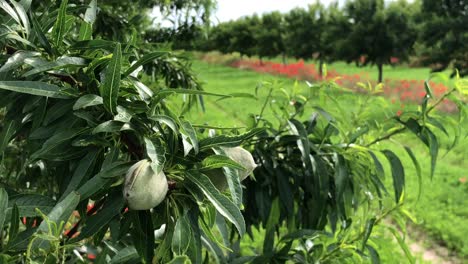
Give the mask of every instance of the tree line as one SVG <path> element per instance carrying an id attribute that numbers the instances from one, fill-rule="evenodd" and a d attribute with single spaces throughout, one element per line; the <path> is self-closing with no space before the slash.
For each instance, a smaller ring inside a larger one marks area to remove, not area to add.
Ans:
<path id="1" fill-rule="evenodd" d="M 199 27 L 192 26 L 189 36 L 179 33 L 174 48 L 208 50 L 217 50 L 224 53 L 238 52 L 243 56 L 257 56 L 261 58 L 271 58 L 279 56 L 318 60 L 320 74 L 323 63 L 331 63 L 338 60 L 353 63 L 359 66 L 374 65 L 378 68 L 378 82 L 383 80 L 383 65 L 392 65 L 399 62 L 407 62 L 412 55 L 424 66 L 429 66 L 435 71 L 441 71 L 451 67 L 460 71 L 461 75 L 467 75 L 468 49 L 468 2 L 455 0 L 426 0 L 410 2 L 403 0 L 388 2 L 381 0 L 349 0 L 343 6 L 333 3 L 327 6 L 317 2 L 305 8 L 296 8 L 286 13 L 273 12 L 243 17 L 233 21 L 220 23 L 210 28 L 208 33 Z"/>

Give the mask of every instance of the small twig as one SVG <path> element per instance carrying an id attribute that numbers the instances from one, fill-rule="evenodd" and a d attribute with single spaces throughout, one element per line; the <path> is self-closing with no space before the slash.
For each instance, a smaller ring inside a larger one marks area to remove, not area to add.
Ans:
<path id="1" fill-rule="evenodd" d="M 390 139 L 391 137 L 400 133 L 407 129 L 405 128 L 407 127 L 402 127 L 384 136 L 380 137 L 376 139 L 370 143 L 364 146 L 366 147 L 370 147 L 370 146 L 375 144 L 381 141 Z"/>

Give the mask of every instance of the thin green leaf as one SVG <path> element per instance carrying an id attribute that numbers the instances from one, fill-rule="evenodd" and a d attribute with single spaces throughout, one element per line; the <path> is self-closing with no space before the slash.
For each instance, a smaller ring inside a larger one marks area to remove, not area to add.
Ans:
<path id="1" fill-rule="evenodd" d="M 103 206 L 102 210 L 98 211 L 97 213 L 92 215 L 87 218 L 84 226 L 81 230 L 79 236 L 69 242 L 73 244 L 73 241 L 79 241 L 83 239 L 88 238 L 94 235 L 99 232 L 102 228 L 107 227 L 108 223 L 117 215 L 120 213 L 124 205 L 124 201 L 123 197 L 120 193 L 116 193 L 116 194 L 109 196 Z"/>
<path id="2" fill-rule="evenodd" d="M 134 263 L 138 261 L 139 260 L 139 256 L 137 250 L 132 246 L 128 246 L 123 249 L 118 251 L 116 255 L 111 259 L 110 263 L 114 264 L 127 263 Z"/>
<path id="3" fill-rule="evenodd" d="M 228 167 L 236 169 L 243 170 L 244 168 L 236 162 L 229 158 L 229 157 L 222 155 L 212 155 L 207 157 L 202 161 L 201 165 L 202 165 L 201 169 L 206 170 L 216 169 L 217 168 Z"/>
<path id="4" fill-rule="evenodd" d="M 105 179 L 108 178 L 112 178 L 124 175 L 128 170 L 134 163 L 133 161 L 119 161 L 112 163 L 110 166 L 98 173 L 95 177 L 100 177 Z"/>
<path id="5" fill-rule="evenodd" d="M 335 178 L 336 192 L 336 196 L 340 199 L 342 198 L 340 198 L 343 194 L 347 184 L 348 184 L 349 178 L 347 165 L 346 161 L 343 157 L 342 155 L 337 155 L 335 159 L 335 164 L 336 162 L 335 169 Z"/>
<path id="6" fill-rule="evenodd" d="M 69 57 L 65 56 L 59 58 L 55 61 L 40 65 L 29 71 L 23 74 L 23 77 L 27 77 L 43 72 L 55 69 L 61 69 L 72 66 L 79 67 L 86 66 L 87 64 L 85 59 L 78 57 Z"/>
<path id="7" fill-rule="evenodd" d="M 62 0 L 60 5 L 59 10 L 56 21 L 53 28 L 52 35 L 53 40 L 54 38 L 54 43 L 56 47 L 60 47 L 62 44 L 65 33 L 66 13 L 67 6 L 68 4 L 68 0 Z"/>
<path id="8" fill-rule="evenodd" d="M 114 116 L 114 120 L 117 121 L 128 123 L 133 118 L 134 114 L 133 112 L 124 107 L 119 105 L 118 107 L 117 105 L 117 114 Z"/>
<path id="9" fill-rule="evenodd" d="M 23 27 L 27 36 L 31 35 L 30 34 L 31 29 L 28 17 L 26 11 L 22 5 L 15 1 L 11 1 L 11 2 L 16 10 L 16 12 L 21 21 L 21 24 Z"/>
<path id="10" fill-rule="evenodd" d="M 265 236 L 263 244 L 263 254 L 266 255 L 272 254 L 275 240 L 275 234 L 278 223 L 279 225 L 280 215 L 280 209 L 279 200 L 277 196 L 273 201 L 271 206 L 269 215 L 268 220 L 266 224 L 265 231 Z"/>
<path id="11" fill-rule="evenodd" d="M 388 150 L 383 150 L 382 152 L 386 157 L 390 163 L 393 181 L 393 185 L 395 193 L 395 197 L 396 203 L 399 203 L 402 196 L 405 184 L 405 175 L 404 168 L 400 160 L 397 155 L 395 155 L 392 151 Z"/>
<path id="12" fill-rule="evenodd" d="M 191 231 L 190 225 L 186 216 L 181 216 L 183 217 L 179 217 L 176 223 L 173 235 L 171 247 L 173 252 L 177 255 L 184 255 L 187 251 L 190 244 L 190 242 L 192 235 L 192 229 Z"/>
<path id="13" fill-rule="evenodd" d="M 12 7 L 4 0 L 0 0 L 0 8 L 2 9 L 12 18 L 19 24 L 21 24 L 20 18 L 19 17 Z"/>
<path id="14" fill-rule="evenodd" d="M 167 263 L 169 264 L 190 264 L 192 263 L 188 256 L 182 255 L 184 256 L 177 256 L 173 258 L 170 262 Z"/>
<path id="15" fill-rule="evenodd" d="M 11 70 L 14 70 L 23 65 L 25 59 L 26 59 L 39 56 L 40 54 L 39 52 L 31 51 L 18 51 L 11 55 L 8 59 L 0 69 L 0 73 L 3 72 L 7 72 Z"/>
<path id="16" fill-rule="evenodd" d="M 92 24 L 94 23 L 96 19 L 97 7 L 97 1 L 95 0 L 91 0 L 91 1 L 87 9 L 86 10 L 84 17 L 84 21 L 90 24 Z"/>
<path id="17" fill-rule="evenodd" d="M 11 241 L 14 241 L 18 234 L 19 230 L 19 216 L 20 218 L 19 209 L 18 207 L 15 203 L 13 207 L 12 206 L 10 221 L 10 226 L 8 234 L 8 237 L 9 239 L 8 243 L 9 245 Z"/>
<path id="18" fill-rule="evenodd" d="M 196 154 L 197 154 L 199 150 L 199 146 L 198 139 L 196 133 L 196 132 L 190 123 L 190 122 L 183 120 L 182 119 L 180 129 L 180 133 L 183 135 L 184 139 L 189 139 L 192 146 L 193 146 L 195 153 Z"/>
<path id="19" fill-rule="evenodd" d="M 73 44 L 70 48 L 72 50 L 86 50 L 90 49 L 92 50 L 101 49 L 109 51 L 113 51 L 115 48 L 117 43 L 112 41 L 105 40 L 99 39 L 95 39 L 97 40 L 91 40 L 79 41 Z"/>
<path id="20" fill-rule="evenodd" d="M 4 230 L 3 229 L 3 225 L 5 221 L 6 215 L 4 212 L 6 212 L 8 205 L 8 194 L 4 188 L 0 188 L 0 212 L 2 212 L 0 215 L 0 229 Z"/>
<path id="21" fill-rule="evenodd" d="M 93 32 L 92 26 L 91 24 L 83 21 L 81 24 L 79 32 L 79 36 L 78 39 L 79 41 L 90 40 L 92 39 L 92 30 Z"/>
<path id="22" fill-rule="evenodd" d="M 429 150 L 431 158 L 431 179 L 433 178 L 435 170 L 438 155 L 439 149 L 439 145 L 438 140 L 434 133 L 426 127 L 423 131 L 422 134 L 427 138 Z"/>
<path id="23" fill-rule="evenodd" d="M 131 234 L 134 245 L 139 254 L 144 260 L 145 263 L 152 263 L 154 256 L 155 241 L 154 232 L 154 228 L 151 213 L 147 210 L 142 211 L 137 211 L 131 212 L 133 227 Z"/>
<path id="24" fill-rule="evenodd" d="M 77 109 L 85 108 L 91 106 L 99 105 L 103 104 L 103 100 L 100 96 L 92 94 L 88 94 L 81 96 L 75 103 L 72 110 L 79 110 Z"/>
<path id="25" fill-rule="evenodd" d="M 241 236 L 245 233 L 245 223 L 242 215 L 238 207 L 229 200 L 228 198 L 221 194 L 211 182 L 208 177 L 204 175 L 194 171 L 186 171 L 186 178 L 195 184 L 215 207 L 219 213 L 226 217 L 229 221 L 235 225 L 238 231 Z"/>
<path id="26" fill-rule="evenodd" d="M 50 43 L 48 38 L 46 37 L 43 29 L 41 25 L 38 21 L 35 14 L 31 10 L 29 11 L 33 28 L 32 27 L 33 32 L 37 37 L 39 42 L 48 54 L 53 54 L 53 50 Z"/>
<path id="27" fill-rule="evenodd" d="M 110 120 L 100 124 L 94 128 L 92 132 L 93 134 L 104 133 L 110 133 L 127 130 L 132 130 L 132 129 L 129 123 L 125 123 L 118 121 Z"/>
<path id="28" fill-rule="evenodd" d="M 124 78 L 126 77 L 136 70 L 137 68 L 146 64 L 153 61 L 158 58 L 168 54 L 168 52 L 161 51 L 157 51 L 157 52 L 150 53 L 145 55 L 136 62 L 129 68 L 123 73 L 122 77 Z"/>
<path id="29" fill-rule="evenodd" d="M 263 128 L 255 128 L 243 134 L 235 136 L 231 136 L 221 135 L 203 139 L 199 141 L 200 150 L 204 150 L 219 146 L 228 147 L 235 147 L 241 145 L 241 143 L 265 131 L 264 130 Z"/>
<path id="30" fill-rule="evenodd" d="M 173 133 L 178 133 L 178 128 L 176 123 L 175 120 L 168 116 L 164 115 L 157 115 L 155 116 L 151 116 L 150 119 L 154 120 L 160 123 L 164 123 L 165 124 L 175 132 Z"/>
<path id="31" fill-rule="evenodd" d="M 201 95 L 214 96 L 226 97 L 228 95 L 222 94 L 212 93 L 198 90 L 186 89 L 163 89 L 165 90 L 160 90 L 157 94 L 161 96 L 161 95 L 180 94 Z"/>
<path id="32" fill-rule="evenodd" d="M 14 206 L 17 206 L 19 216 L 30 217 L 36 217 L 40 215 L 36 212 L 36 208 L 47 215 L 52 209 L 55 205 L 55 201 L 49 197 L 41 195 L 33 194 L 21 194 L 16 196 L 10 197 L 9 206 L 8 210 L 6 212 L 7 215 L 11 214 Z"/>
<path id="33" fill-rule="evenodd" d="M 404 252 L 410 264 L 414 264 L 415 263 L 415 259 L 411 253 L 411 252 L 404 240 L 396 229 L 392 227 L 387 227 L 396 239 L 400 247 Z"/>
<path id="34" fill-rule="evenodd" d="M 410 157 L 415 167 L 418 179 L 418 192 L 417 199 L 419 200 L 421 194 L 422 184 L 422 174 L 420 165 L 416 157 L 413 152 L 408 146 L 404 146 L 404 148 Z"/>
<path id="35" fill-rule="evenodd" d="M 378 253 L 372 246 L 368 245 L 366 245 L 366 247 L 369 253 L 371 261 L 371 264 L 379 264 L 381 263 L 379 254 Z"/>
<path id="36" fill-rule="evenodd" d="M 77 166 L 67 187 L 62 196 L 61 200 L 66 197 L 69 193 L 75 190 L 79 187 L 80 183 L 82 183 L 86 176 L 90 174 L 93 170 L 94 169 L 93 165 L 96 159 L 99 152 L 100 151 L 94 150 L 93 150 L 80 160 Z"/>
<path id="37" fill-rule="evenodd" d="M 363 236 L 362 249 L 363 252 L 365 248 L 368 240 L 372 232 L 372 230 L 374 226 L 376 219 L 374 218 L 370 218 L 372 219 L 367 220 Z"/>
<path id="38" fill-rule="evenodd" d="M 65 94 L 61 89 L 61 88 L 55 85 L 45 83 L 36 81 L 0 81 L 0 89 L 2 89 L 22 93 L 34 95 L 50 97 L 51 98 L 66 99 L 73 98 L 69 94 Z"/>
<path id="39" fill-rule="evenodd" d="M 11 121 L 4 122 L 3 128 L 1 133 L 0 136 L 0 155 L 1 155 L 12 139 L 16 132 L 19 128 L 19 126 L 18 122 L 14 120 L 9 120 Z"/>
<path id="40" fill-rule="evenodd" d="M 116 113 L 117 101 L 119 91 L 120 87 L 121 73 L 120 74 L 122 56 L 120 43 L 117 43 L 114 50 L 112 58 L 109 63 L 109 64 L 105 73 L 105 79 L 103 83 L 100 87 L 100 92 L 103 99 L 105 108 L 111 113 Z"/>
<path id="41" fill-rule="evenodd" d="M 53 150 L 65 144 L 73 138 L 83 132 L 83 130 L 69 129 L 71 130 L 63 130 L 54 135 L 44 142 L 42 148 L 31 155 L 31 160 L 34 160 L 40 157 L 45 154 L 46 156 L 49 152 L 53 152 Z M 70 146 L 71 148 L 71 143 Z"/>
<path id="42" fill-rule="evenodd" d="M 158 174 L 163 170 L 166 159 L 165 158 L 165 150 L 159 141 L 156 145 L 154 141 L 146 137 L 144 137 L 146 152 L 151 161 L 151 166 L 154 171 Z"/>
<path id="43" fill-rule="evenodd" d="M 431 88 L 429 82 L 429 80 L 426 80 L 424 83 L 424 87 L 427 94 L 427 96 L 428 94 L 430 98 L 434 98 L 434 96 Z"/>
<path id="44" fill-rule="evenodd" d="M 56 204 L 52 210 L 47 216 L 48 220 L 57 224 L 58 226 L 62 222 L 66 223 L 73 212 L 77 206 L 80 200 L 80 196 L 75 192 L 71 192 L 67 197 L 60 202 Z M 45 220 L 38 226 L 38 232 L 48 233 L 53 231 L 49 230 L 49 226 Z"/>

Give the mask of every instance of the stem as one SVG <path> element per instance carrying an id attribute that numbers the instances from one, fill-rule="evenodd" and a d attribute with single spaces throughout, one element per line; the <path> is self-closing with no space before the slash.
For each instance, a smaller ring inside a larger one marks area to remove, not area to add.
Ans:
<path id="1" fill-rule="evenodd" d="M 402 127 L 384 136 L 380 137 L 376 139 L 370 143 L 364 146 L 366 147 L 370 147 L 370 146 L 375 144 L 381 141 L 390 139 L 391 137 L 400 133 L 407 129 L 405 128 L 407 127 Z"/>
<path id="2" fill-rule="evenodd" d="M 454 91 L 456 90 L 454 89 L 451 90 L 447 93 L 445 94 L 440 98 L 431 106 L 427 109 L 426 114 L 426 116 L 430 112 L 435 109 L 436 105 L 437 106 L 445 99 Z"/>
<path id="3" fill-rule="evenodd" d="M 259 115 L 259 117 L 262 117 L 265 109 L 270 98 L 273 90 L 274 89 L 270 88 L 269 93 L 262 107 L 261 111 Z M 258 125 L 260 123 L 256 120 L 255 120 L 256 122 L 254 127 L 255 129 Z"/>

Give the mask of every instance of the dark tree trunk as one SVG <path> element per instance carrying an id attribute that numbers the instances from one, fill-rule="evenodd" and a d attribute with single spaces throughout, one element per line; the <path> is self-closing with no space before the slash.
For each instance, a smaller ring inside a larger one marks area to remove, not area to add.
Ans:
<path id="1" fill-rule="evenodd" d="M 322 80 L 323 78 L 323 61 L 321 58 L 319 61 L 319 76 Z"/>
<path id="2" fill-rule="evenodd" d="M 378 82 L 381 83 L 382 83 L 383 77 L 383 65 L 384 64 L 380 63 L 376 66 L 378 66 Z"/>

